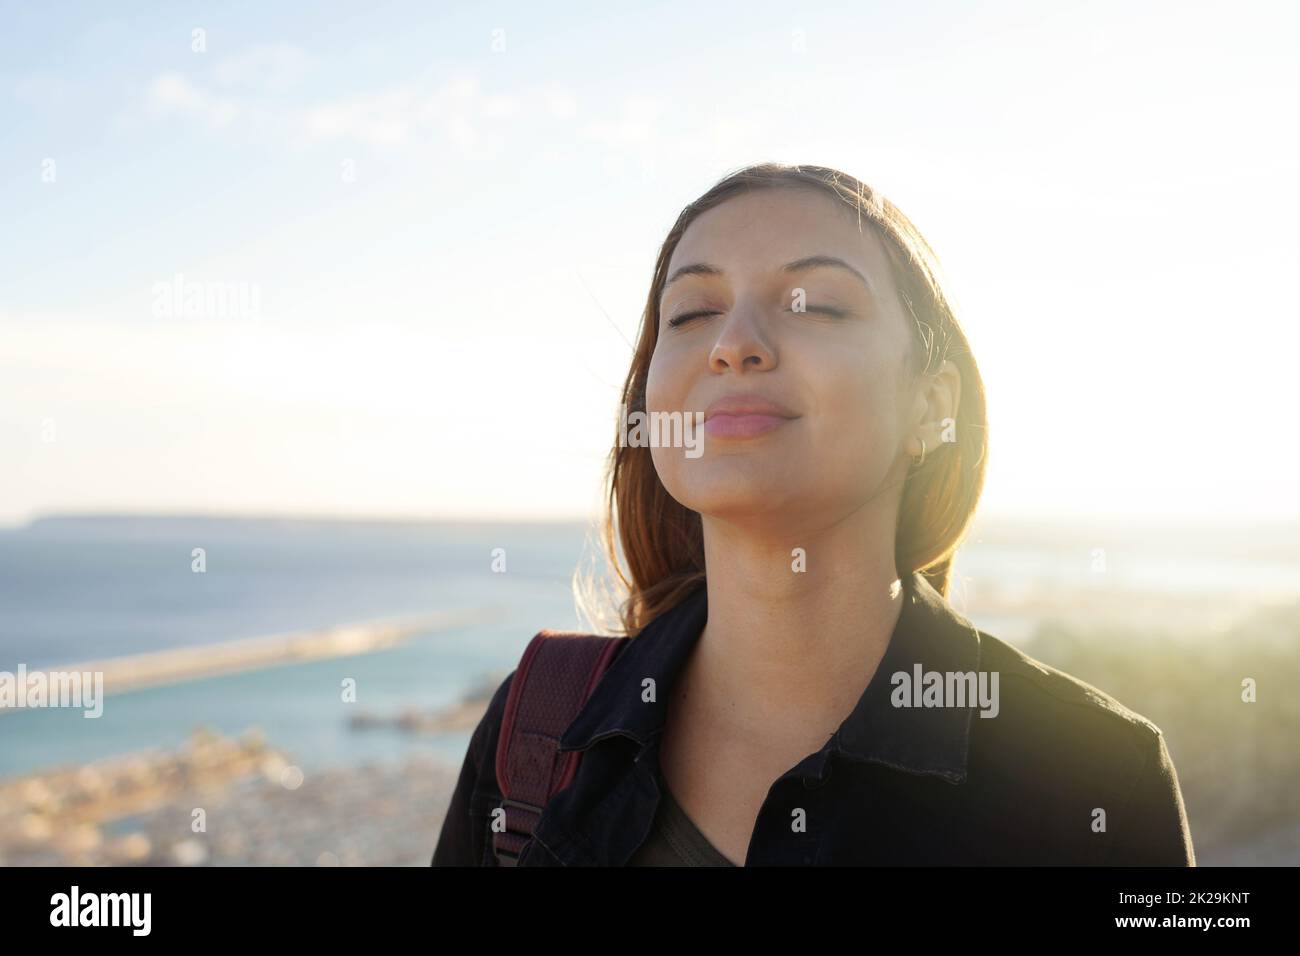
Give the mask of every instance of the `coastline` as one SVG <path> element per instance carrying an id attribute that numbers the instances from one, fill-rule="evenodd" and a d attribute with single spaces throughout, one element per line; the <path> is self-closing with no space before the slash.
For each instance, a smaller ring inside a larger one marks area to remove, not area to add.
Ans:
<path id="1" fill-rule="evenodd" d="M 172 684 L 317 659 L 352 656 L 399 646 L 417 635 L 478 624 L 497 616 L 491 608 L 464 612 L 444 612 L 394 618 L 384 618 L 323 628 L 231 640 L 103 659 L 77 664 L 25 669 L 28 675 L 39 673 L 102 673 L 104 695 Z M 0 715 L 31 708 L 0 705 Z"/>

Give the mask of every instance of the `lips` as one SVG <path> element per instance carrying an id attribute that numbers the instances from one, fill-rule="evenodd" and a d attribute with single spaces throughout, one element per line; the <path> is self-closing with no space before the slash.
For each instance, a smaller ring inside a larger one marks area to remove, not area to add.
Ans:
<path id="1" fill-rule="evenodd" d="M 790 419 L 798 417 L 796 413 L 782 405 L 771 400 L 756 395 L 734 395 L 721 398 L 709 405 L 705 412 L 706 422 L 715 416 L 724 415 L 738 416 L 751 415 L 762 415 Z"/>
<path id="2" fill-rule="evenodd" d="M 799 417 L 795 412 L 780 404 L 760 396 L 748 395 L 727 396 L 712 403 L 705 411 L 705 433 L 713 437 L 722 438 L 750 438 L 765 434 Z"/>

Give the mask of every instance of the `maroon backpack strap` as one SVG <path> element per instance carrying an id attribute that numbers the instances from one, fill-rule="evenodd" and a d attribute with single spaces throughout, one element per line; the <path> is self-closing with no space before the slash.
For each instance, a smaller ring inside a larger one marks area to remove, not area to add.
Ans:
<path id="1" fill-rule="evenodd" d="M 505 811 L 505 830 L 493 832 L 493 846 L 499 865 L 514 866 L 524 845 L 528 842 L 548 800 L 573 781 L 582 755 L 581 751 L 558 752 L 560 738 L 577 715 L 626 639 L 543 629 L 532 640 L 524 652 L 511 684 L 501 725 L 495 768 Z"/>

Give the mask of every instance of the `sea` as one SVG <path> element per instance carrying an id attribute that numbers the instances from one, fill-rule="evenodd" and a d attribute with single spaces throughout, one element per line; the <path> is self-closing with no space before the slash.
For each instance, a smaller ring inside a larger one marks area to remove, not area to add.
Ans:
<path id="1" fill-rule="evenodd" d="M 533 635 L 542 628 L 577 629 L 580 621 L 570 585 L 575 568 L 590 552 L 587 527 L 576 523 L 476 525 L 234 520 L 80 518 L 40 521 L 22 529 L 0 532 L 0 671 L 44 669 L 180 647 L 421 615 L 464 616 L 468 622 L 415 635 L 401 645 L 352 656 L 295 662 L 109 695 L 98 719 L 69 708 L 26 708 L 0 715 L 0 777 L 61 764 L 76 764 L 144 749 L 178 747 L 200 725 L 233 737 L 254 727 L 304 769 L 427 753 L 460 763 L 471 731 L 419 735 L 390 728 L 352 729 L 351 717 L 359 712 L 391 716 L 407 708 L 427 711 L 452 705 L 487 676 L 508 674 Z M 352 679 L 356 699 L 344 701 L 343 680 Z M 202 572 L 195 571 L 195 549 L 202 549 Z"/>
<path id="2" fill-rule="evenodd" d="M 292 662 L 109 695 L 99 719 L 68 708 L 29 708 L 0 715 L 0 778 L 145 750 L 178 748 L 200 726 L 234 737 L 254 728 L 303 769 L 428 754 L 458 766 L 465 755 L 471 729 L 425 734 L 351 726 L 358 712 L 391 717 L 408 708 L 426 712 L 453 705 L 472 688 L 505 677 L 539 628 L 585 629 L 572 590 L 574 568 L 599 566 L 593 526 L 580 522 L 496 523 L 346 521 L 84 515 L 46 518 L 0 533 L 0 671 L 52 669 L 120 656 L 416 615 L 454 614 L 465 620 L 416 634 L 399 646 L 348 656 Z M 1184 538 L 1155 535 L 1163 547 L 1132 548 L 1093 529 L 1058 534 L 1033 523 L 1015 530 L 1001 524 L 974 538 L 959 554 L 953 600 L 976 598 L 966 611 L 978 625 L 1017 641 L 1030 641 L 1037 614 L 1032 596 L 1097 588 L 1098 541 L 1106 542 L 1115 587 L 1168 602 L 1184 602 L 1209 593 L 1231 593 L 1247 604 L 1300 599 L 1300 560 L 1289 534 L 1216 530 Z M 977 585 L 995 578 L 1002 586 L 995 601 Z M 344 700 L 342 687 L 350 677 L 356 700 Z"/>

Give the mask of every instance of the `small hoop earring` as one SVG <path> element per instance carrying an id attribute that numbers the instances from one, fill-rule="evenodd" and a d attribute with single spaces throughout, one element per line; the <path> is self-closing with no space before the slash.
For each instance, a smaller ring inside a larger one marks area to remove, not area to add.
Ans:
<path id="1" fill-rule="evenodd" d="M 919 466 L 925 461 L 926 447 L 925 439 L 921 438 L 922 450 L 919 457 L 915 456 L 912 457 L 913 466 Z"/>

